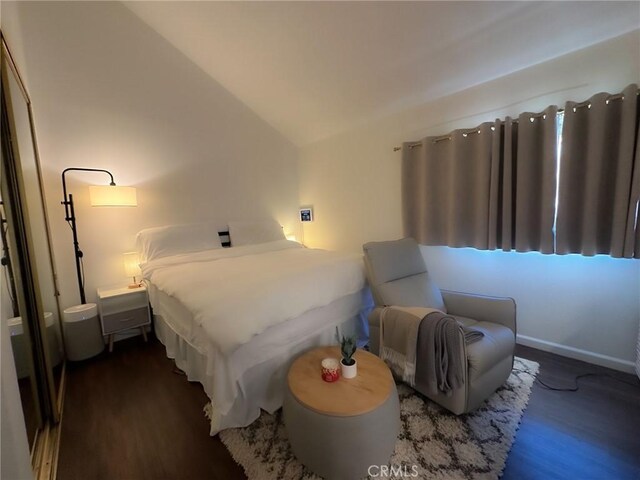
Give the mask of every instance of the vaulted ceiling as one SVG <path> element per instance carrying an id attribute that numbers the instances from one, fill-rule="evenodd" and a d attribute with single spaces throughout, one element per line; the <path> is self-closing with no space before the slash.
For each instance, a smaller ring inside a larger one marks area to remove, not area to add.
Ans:
<path id="1" fill-rule="evenodd" d="M 124 2 L 127 7 L 261 117 L 297 145 L 301 146 L 347 130 L 368 121 L 409 108 L 640 28 L 640 2 L 632 2 L 136 2 Z"/>

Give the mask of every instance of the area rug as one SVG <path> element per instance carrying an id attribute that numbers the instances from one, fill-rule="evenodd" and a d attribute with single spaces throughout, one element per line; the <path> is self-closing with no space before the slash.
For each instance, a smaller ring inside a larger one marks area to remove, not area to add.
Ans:
<path id="1" fill-rule="evenodd" d="M 401 414 L 401 429 L 390 464 L 398 474 L 384 478 L 411 478 L 444 480 L 475 479 L 498 479 L 502 471 L 530 396 L 532 386 L 539 367 L 538 363 L 515 357 L 513 370 L 506 383 L 479 408 L 470 414 L 455 416 L 405 385 L 398 385 Z M 236 462 L 242 466 L 249 480 L 318 480 L 319 478 L 298 462 L 290 449 L 280 410 L 272 415 L 263 412 L 259 419 L 247 427 L 226 430 L 218 434 Z"/>

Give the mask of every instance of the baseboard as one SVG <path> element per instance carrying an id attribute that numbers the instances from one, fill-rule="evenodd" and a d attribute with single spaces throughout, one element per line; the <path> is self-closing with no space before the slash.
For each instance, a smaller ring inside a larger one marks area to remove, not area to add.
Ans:
<path id="1" fill-rule="evenodd" d="M 517 334 L 517 343 L 526 346 L 553 353 L 563 356 L 628 373 L 635 373 L 635 365 L 633 362 L 605 355 L 547 341 L 523 335 Z"/>

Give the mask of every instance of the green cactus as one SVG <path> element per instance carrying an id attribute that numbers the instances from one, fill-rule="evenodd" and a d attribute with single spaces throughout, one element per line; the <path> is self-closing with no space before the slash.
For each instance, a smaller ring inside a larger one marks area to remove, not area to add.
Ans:
<path id="1" fill-rule="evenodd" d="M 343 363 L 348 366 L 354 365 L 356 360 L 352 358 L 356 350 L 356 340 L 355 336 L 349 336 L 347 337 L 343 336 L 341 342 L 341 351 L 343 359 Z"/>

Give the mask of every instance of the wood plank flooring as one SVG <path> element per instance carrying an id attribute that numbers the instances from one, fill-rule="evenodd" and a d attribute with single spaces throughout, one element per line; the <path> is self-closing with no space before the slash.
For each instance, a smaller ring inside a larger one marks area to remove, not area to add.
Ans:
<path id="1" fill-rule="evenodd" d="M 34 398 L 34 392 L 31 385 L 31 377 L 27 377 L 18 380 L 19 390 L 27 437 L 30 450 L 32 448 L 36 433 L 39 427 L 39 423 L 36 408 L 36 402 Z"/>
<path id="2" fill-rule="evenodd" d="M 502 479 L 525 480 L 529 479 L 640 480 L 640 381 L 634 376 L 529 348 L 518 346 L 515 354 L 539 362 L 541 367 L 538 379 L 552 386 L 573 387 L 575 376 L 588 372 L 612 375 L 634 385 L 619 382 L 606 376 L 588 377 L 579 380 L 579 392 L 560 392 L 543 389 L 537 381 L 532 390 L 531 398 L 507 461 Z"/>
<path id="3" fill-rule="evenodd" d="M 154 339 L 146 344 L 138 337 L 116 343 L 113 354 L 104 354 L 91 361 L 69 365 L 58 471 L 58 480 L 121 479 L 176 479 L 239 480 L 245 478 L 241 468 L 235 464 L 220 441 L 208 435 L 209 425 L 201 410 L 208 400 L 200 385 L 189 383 L 186 378 L 173 372 L 173 362 L 166 358 L 164 347 Z M 640 479 L 640 386 L 627 385 L 605 377 L 592 377 L 581 380 L 579 393 L 554 392 L 535 386 L 503 475 L 503 479 Z M 576 374 L 594 371 L 612 374 L 632 383 L 640 384 L 635 376 L 620 373 L 524 347 L 518 347 L 517 354 L 541 363 L 540 378 L 549 383 L 567 386 Z"/>
<path id="4" fill-rule="evenodd" d="M 235 464 L 218 438 L 209 436 L 209 424 L 202 410 L 208 399 L 200 384 L 188 382 L 185 376 L 174 373 L 174 362 L 166 358 L 164 347 L 155 338 L 144 344 L 141 336 L 115 343 L 113 354 L 103 353 L 91 361 L 69 365 L 63 416 L 58 471 L 58 480 L 173 479 L 199 479 L 224 480 L 245 478 L 242 469 Z"/>

